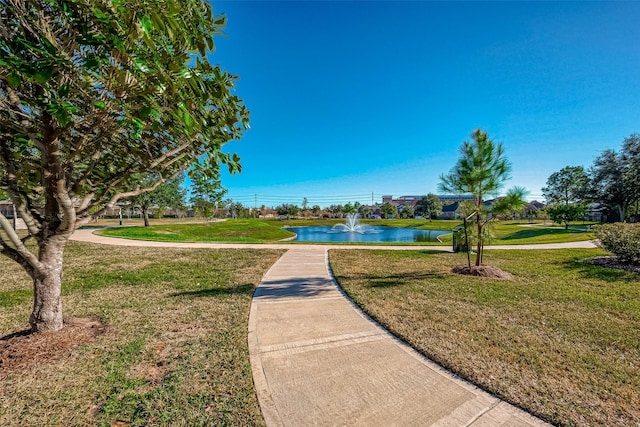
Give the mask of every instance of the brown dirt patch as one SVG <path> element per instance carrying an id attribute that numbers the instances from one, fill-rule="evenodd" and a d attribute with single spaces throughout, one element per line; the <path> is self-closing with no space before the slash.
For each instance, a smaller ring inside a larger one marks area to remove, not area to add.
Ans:
<path id="1" fill-rule="evenodd" d="M 610 256 L 600 256 L 581 261 L 590 264 L 609 268 L 618 269 L 640 273 L 640 264 L 626 264 L 619 261 L 616 257 Z"/>
<path id="2" fill-rule="evenodd" d="M 451 270 L 453 273 L 460 274 L 491 278 L 508 279 L 512 279 L 513 275 L 498 268 L 493 266 L 470 266 L 464 265 L 453 267 Z"/>
<path id="3" fill-rule="evenodd" d="M 63 329 L 55 332 L 47 332 L 33 333 L 29 330 L 15 332 L 0 338 L 0 379 L 15 372 L 28 369 L 33 366 L 45 364 L 57 360 L 69 354 L 76 348 L 91 341 L 106 331 L 108 327 L 99 320 L 91 318 L 71 318 L 65 319 Z"/>

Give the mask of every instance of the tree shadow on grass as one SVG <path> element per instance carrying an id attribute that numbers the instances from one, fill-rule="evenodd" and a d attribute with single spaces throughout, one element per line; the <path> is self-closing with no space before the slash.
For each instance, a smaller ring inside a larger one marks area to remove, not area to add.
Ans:
<path id="1" fill-rule="evenodd" d="M 359 274 L 344 276 L 343 279 L 350 280 L 362 280 L 368 282 L 364 287 L 375 288 L 390 288 L 408 285 L 413 283 L 430 279 L 440 279 L 446 276 L 446 274 L 441 272 L 417 272 L 415 273 L 403 274 L 401 275 L 397 274 L 385 276 L 374 276 L 367 274 Z"/>
<path id="2" fill-rule="evenodd" d="M 440 255 L 444 254 L 449 253 L 451 249 L 451 244 L 447 245 L 442 245 L 443 250 L 435 249 L 412 250 L 408 251 L 399 251 L 395 249 L 388 249 L 384 248 L 376 249 L 366 249 L 373 251 L 382 251 L 386 252 L 395 253 L 404 257 L 416 258 L 425 255 Z"/>
<path id="3" fill-rule="evenodd" d="M 444 246 L 443 244 L 442 248 L 448 250 L 423 250 L 415 251 L 416 254 L 425 255 L 441 255 L 445 253 L 447 253 L 450 248 L 451 245 L 448 245 Z"/>
<path id="4" fill-rule="evenodd" d="M 32 334 L 34 332 L 30 329 L 26 329 L 26 330 L 19 331 L 11 333 L 7 335 L 0 337 L 0 341 L 8 341 L 12 339 L 13 338 L 27 336 Z"/>
<path id="5" fill-rule="evenodd" d="M 601 280 L 610 283 L 619 281 L 624 282 L 638 282 L 640 279 L 640 273 L 615 268 L 592 264 L 590 259 L 583 259 L 581 260 L 570 260 L 563 263 L 563 268 L 580 273 L 584 278 Z"/>
<path id="6" fill-rule="evenodd" d="M 201 297 L 214 297 L 238 294 L 253 294 L 255 288 L 253 284 L 248 283 L 246 284 L 233 286 L 231 287 L 220 287 L 203 289 L 191 291 L 185 291 L 171 294 L 175 297 L 182 296 L 198 298 Z"/>
<path id="7" fill-rule="evenodd" d="M 273 280 L 264 280 L 256 290 L 253 298 L 260 299 L 276 299 L 290 297 L 302 298 L 329 295 L 336 292 L 336 288 L 335 283 L 329 278 L 319 276 L 318 277 L 289 278 Z"/>
<path id="8" fill-rule="evenodd" d="M 499 240 L 515 240 L 550 235 L 577 234 L 584 233 L 585 231 L 574 230 L 547 229 L 527 229 L 518 231 L 503 237 Z"/>

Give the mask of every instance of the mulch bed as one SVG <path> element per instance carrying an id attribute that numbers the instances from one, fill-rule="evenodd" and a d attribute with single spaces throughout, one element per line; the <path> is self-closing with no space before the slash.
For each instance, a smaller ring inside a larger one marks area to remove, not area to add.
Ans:
<path id="1" fill-rule="evenodd" d="M 0 378 L 16 372 L 28 369 L 33 366 L 51 362 L 71 354 L 74 349 L 93 340 L 98 336 L 106 332 L 107 326 L 98 319 L 78 318 L 65 319 L 63 329 L 55 332 L 47 332 L 33 333 L 29 330 L 19 331 L 0 338 Z"/>
<path id="2" fill-rule="evenodd" d="M 496 267 L 486 265 L 476 266 L 472 265 L 470 268 L 468 265 L 466 265 L 453 267 L 451 271 L 454 273 L 459 274 L 469 275 L 481 277 L 496 278 L 505 279 L 509 279 L 514 278 L 512 274 L 504 271 Z"/>
<path id="3" fill-rule="evenodd" d="M 610 256 L 601 256 L 583 260 L 582 262 L 604 267 L 609 268 L 618 269 L 640 273 L 640 264 L 628 264 L 620 262 L 616 257 Z"/>

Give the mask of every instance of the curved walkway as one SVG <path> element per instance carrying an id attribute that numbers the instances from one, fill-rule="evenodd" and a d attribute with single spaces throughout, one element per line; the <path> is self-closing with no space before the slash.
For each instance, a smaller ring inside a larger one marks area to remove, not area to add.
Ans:
<path id="1" fill-rule="evenodd" d="M 249 350 L 255 385 L 263 414 L 268 426 L 347 425 L 377 426 L 541 426 L 545 423 L 485 392 L 446 371 L 398 340 L 354 306 L 337 286 L 328 268 L 327 249 L 321 248 L 293 249 L 285 253 L 267 273 L 254 294 L 249 321 Z"/>
<path id="2" fill-rule="evenodd" d="M 356 307 L 339 288 L 333 278 L 328 263 L 328 249 L 345 248 L 451 251 L 447 246 L 369 246 L 335 245 L 182 243 L 137 241 L 98 236 L 91 230 L 78 230 L 71 239 L 112 245 L 197 248 L 275 248 L 288 250 L 267 272 L 255 292 L 251 305 L 248 336 L 249 351 L 255 386 L 263 415 L 268 426 L 344 425 L 385 426 L 399 425 L 436 426 L 544 426 L 544 422 L 453 375 L 395 338 Z M 583 248 L 596 247 L 592 242 L 576 242 L 568 244 L 530 245 L 490 247 L 486 249 Z"/>

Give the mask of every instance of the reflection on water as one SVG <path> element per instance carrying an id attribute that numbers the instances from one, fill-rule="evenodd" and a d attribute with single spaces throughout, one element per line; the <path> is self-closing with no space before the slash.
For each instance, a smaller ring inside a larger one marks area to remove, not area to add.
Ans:
<path id="1" fill-rule="evenodd" d="M 449 233 L 449 231 L 443 230 L 423 230 L 403 228 L 396 228 L 381 226 L 368 226 L 366 232 L 363 233 L 350 231 L 337 231 L 331 227 L 325 226 L 316 226 L 312 227 L 290 227 L 286 229 L 297 234 L 295 241 L 314 242 L 403 242 L 407 243 L 412 242 L 436 242 L 438 236 Z"/>

